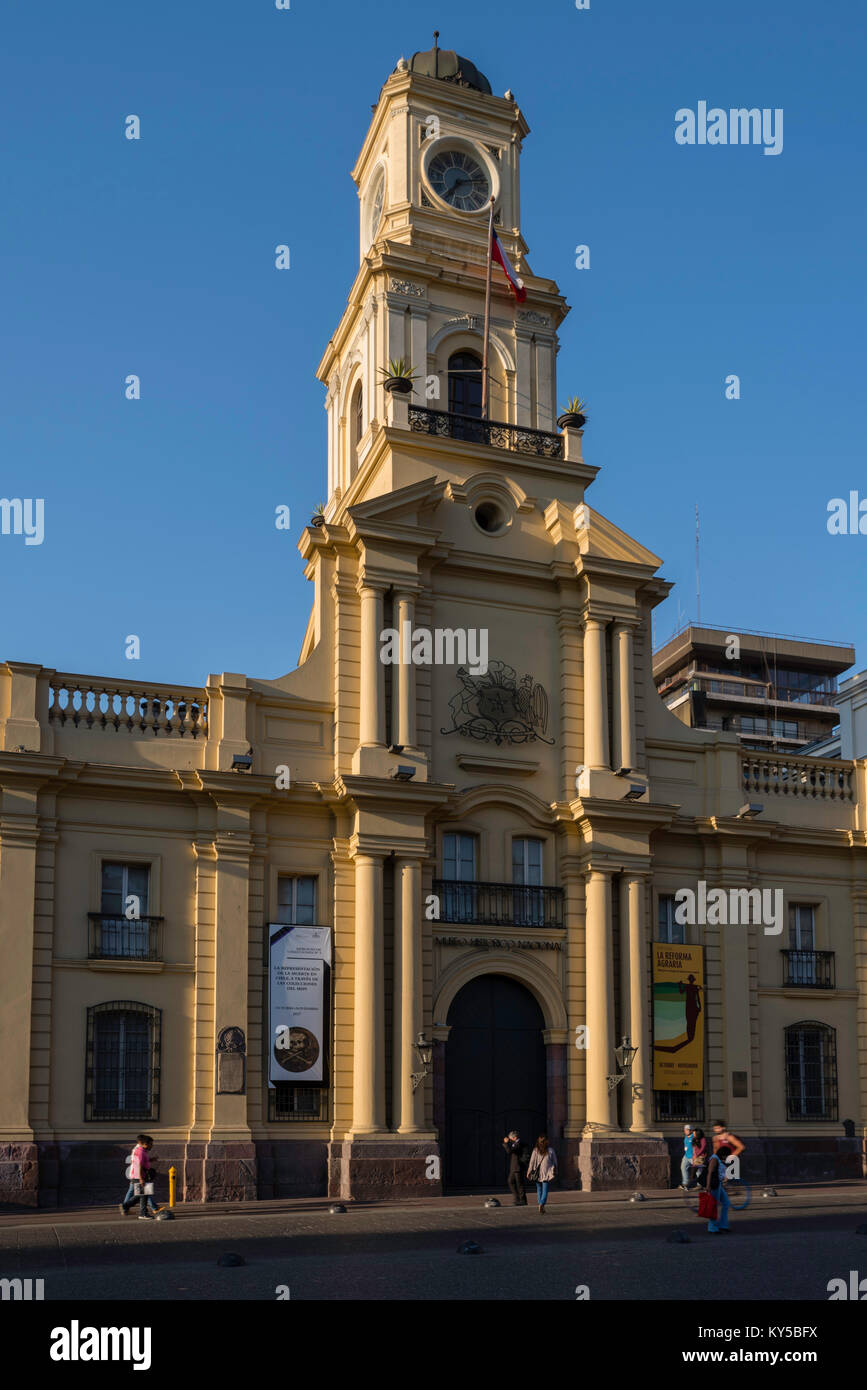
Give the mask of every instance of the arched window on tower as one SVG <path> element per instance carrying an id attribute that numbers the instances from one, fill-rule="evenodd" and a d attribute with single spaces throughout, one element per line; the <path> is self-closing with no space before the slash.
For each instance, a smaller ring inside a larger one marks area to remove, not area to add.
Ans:
<path id="1" fill-rule="evenodd" d="M 477 354 L 465 350 L 452 354 L 448 361 L 448 409 L 450 413 L 481 420 L 482 412 L 482 360 Z M 460 428 L 460 424 L 456 421 L 453 431 L 454 437 L 463 437 Z M 474 435 L 473 427 L 469 425 L 465 427 L 468 434 Z"/>
<path id="2" fill-rule="evenodd" d="M 349 443 L 350 465 L 350 478 L 354 477 L 358 466 L 358 448 L 363 432 L 363 388 L 360 381 L 356 386 L 352 395 L 349 416 Z"/>

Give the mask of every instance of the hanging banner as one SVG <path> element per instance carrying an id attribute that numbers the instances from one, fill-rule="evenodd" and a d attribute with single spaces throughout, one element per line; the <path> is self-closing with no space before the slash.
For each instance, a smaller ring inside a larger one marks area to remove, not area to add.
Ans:
<path id="1" fill-rule="evenodd" d="M 325 1019 L 325 971 L 331 959 L 331 934 L 329 928 L 272 924 L 269 928 L 270 966 L 269 970 L 270 1054 L 268 1078 L 269 1088 L 279 1082 L 315 1083 L 324 1080 Z"/>
<path id="2" fill-rule="evenodd" d="M 652 946 L 653 1052 L 653 1086 L 654 1090 L 702 1092 L 703 1088 L 703 1021 L 704 1013 L 703 948 L 699 946 L 676 945 L 654 942 Z"/>

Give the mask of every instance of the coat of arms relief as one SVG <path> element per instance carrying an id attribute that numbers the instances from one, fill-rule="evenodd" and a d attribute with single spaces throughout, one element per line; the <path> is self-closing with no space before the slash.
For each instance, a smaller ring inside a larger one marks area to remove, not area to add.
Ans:
<path id="1" fill-rule="evenodd" d="M 483 675 L 472 675 L 464 665 L 457 668 L 457 676 L 461 687 L 449 702 L 453 726 L 439 730 L 444 735 L 456 733 L 482 741 L 518 744 L 536 741 L 553 744 L 555 739 L 546 737 L 548 718 L 548 699 L 545 689 L 528 674 L 518 680 L 515 670 L 504 662 L 493 659 Z"/>

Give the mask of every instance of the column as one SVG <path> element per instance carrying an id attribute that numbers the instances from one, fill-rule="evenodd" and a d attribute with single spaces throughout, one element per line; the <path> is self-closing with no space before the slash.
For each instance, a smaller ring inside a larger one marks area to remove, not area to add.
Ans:
<path id="1" fill-rule="evenodd" d="M 585 621 L 584 649 L 584 764 L 591 769 L 609 769 L 605 623 L 598 619 L 588 617 Z"/>
<path id="2" fill-rule="evenodd" d="M 352 1133 L 355 1138 L 383 1130 L 385 1117 L 384 1057 L 383 1034 L 384 1024 L 382 915 L 383 911 L 383 861 L 380 855 L 356 854 L 355 859 L 355 939 L 353 1097 Z"/>
<path id="3" fill-rule="evenodd" d="M 384 667 L 380 659 L 380 636 L 383 629 L 383 592 L 381 587 L 364 582 L 359 587 L 361 603 L 361 651 L 360 655 L 361 677 L 359 731 L 359 741 L 362 746 L 385 746 L 385 694 Z"/>
<path id="4" fill-rule="evenodd" d="M 633 632 L 631 624 L 615 621 L 612 642 L 612 677 L 614 708 L 613 713 L 613 770 L 634 768 L 636 760 L 633 670 Z"/>
<path id="5" fill-rule="evenodd" d="M 648 1010 L 646 955 L 643 921 L 644 879 L 636 874 L 624 874 L 621 878 L 621 949 L 628 954 L 628 969 L 629 991 L 623 1002 L 625 1020 L 629 1021 L 624 1029 L 637 1051 L 631 1068 L 631 1080 L 622 1084 L 630 1088 L 632 1098 L 630 1127 L 632 1131 L 647 1131 L 650 1126 L 650 1105 L 652 1085 L 652 1064 Z"/>
<path id="6" fill-rule="evenodd" d="M 613 995 L 613 966 L 611 940 L 611 873 L 606 870 L 590 870 L 586 882 L 586 1017 L 588 1032 L 587 1065 L 587 1123 L 616 1127 L 616 1093 L 608 1091 L 607 1076 L 614 1071 L 613 1040 L 614 1006 Z"/>
<path id="7" fill-rule="evenodd" d="M 397 857 L 395 866 L 394 1000 L 393 1015 L 393 1126 L 401 1133 L 419 1133 L 424 1131 L 424 1089 L 422 1085 L 414 1092 L 412 1085 L 412 1071 L 421 1066 L 412 1047 L 422 1029 L 422 942 L 421 919 L 421 859 Z"/>
<path id="8" fill-rule="evenodd" d="M 396 742 L 405 747 L 414 747 L 416 743 L 415 710 L 415 667 L 411 661 L 412 633 L 414 627 L 415 597 L 410 593 L 395 593 L 394 597 L 397 610 L 397 626 L 400 637 L 400 663 L 397 668 L 396 712 Z"/>

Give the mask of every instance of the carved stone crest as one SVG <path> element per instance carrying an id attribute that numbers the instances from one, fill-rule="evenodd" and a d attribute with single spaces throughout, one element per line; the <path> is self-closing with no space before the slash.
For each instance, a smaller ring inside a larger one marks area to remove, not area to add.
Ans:
<path id="1" fill-rule="evenodd" d="M 228 1026 L 221 1031 L 218 1041 L 218 1051 L 229 1053 L 246 1053 L 246 1043 L 244 1031 L 240 1027 L 234 1026 Z"/>
<path id="2" fill-rule="evenodd" d="M 548 718 L 548 697 L 543 687 L 528 674 L 518 681 L 515 670 L 501 661 L 493 660 L 484 675 L 472 676 L 465 666 L 458 667 L 457 675 L 462 687 L 449 702 L 452 718 L 452 727 L 439 730 L 444 735 L 455 733 L 481 741 L 492 741 L 496 744 L 540 741 L 552 745 L 555 740 L 546 737 Z"/>

